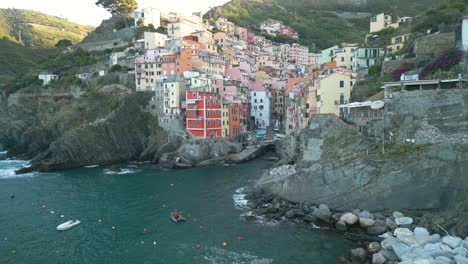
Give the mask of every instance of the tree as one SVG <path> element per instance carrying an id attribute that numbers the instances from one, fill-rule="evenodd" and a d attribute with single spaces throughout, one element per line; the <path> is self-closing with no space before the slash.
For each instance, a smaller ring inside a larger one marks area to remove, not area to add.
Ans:
<path id="1" fill-rule="evenodd" d="M 102 7 L 112 14 L 116 14 L 127 15 L 131 14 L 137 7 L 137 3 L 136 0 L 98 0 L 96 3 L 97 6 Z"/>
<path id="2" fill-rule="evenodd" d="M 58 41 L 55 45 L 55 47 L 61 48 L 68 47 L 72 46 L 74 44 L 68 39 L 62 39 Z"/>

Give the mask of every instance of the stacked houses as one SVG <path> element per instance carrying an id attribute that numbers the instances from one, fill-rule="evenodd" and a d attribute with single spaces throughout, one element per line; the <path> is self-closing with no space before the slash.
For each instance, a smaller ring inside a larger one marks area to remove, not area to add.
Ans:
<path id="1" fill-rule="evenodd" d="M 161 15 L 169 21 L 167 35 L 159 33 L 146 32 L 143 39 L 134 42 L 143 44 L 135 47 L 137 54 L 135 58 L 135 82 L 137 91 L 154 93 L 148 109 L 158 117 L 161 126 L 168 131 L 185 130 L 193 137 L 204 138 L 232 137 L 258 129 L 268 129 L 288 133 L 308 126 L 312 115 L 321 114 L 340 114 L 340 106 L 349 103 L 351 92 L 356 81 L 356 72 L 366 70 L 380 60 L 385 53 L 383 48 L 363 47 L 357 44 L 345 43 L 324 50 L 320 53 L 310 53 L 308 47 L 297 44 L 286 44 L 276 43 L 247 29 L 230 22 L 224 18 L 220 18 L 212 25 L 203 22 L 201 14 L 195 13 L 190 16 L 172 13 Z M 260 25 L 261 30 L 271 35 L 283 34 L 295 39 L 299 37 L 296 32 L 277 21 L 268 20 Z"/>

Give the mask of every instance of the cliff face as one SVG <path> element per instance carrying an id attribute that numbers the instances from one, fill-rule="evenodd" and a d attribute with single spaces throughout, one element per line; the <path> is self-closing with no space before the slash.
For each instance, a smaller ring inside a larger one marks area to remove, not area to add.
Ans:
<path id="1" fill-rule="evenodd" d="M 156 149 L 155 145 L 162 145 L 166 139 L 166 135 L 157 123 L 157 118 L 141 110 L 151 97 L 146 94 L 133 94 L 125 87 L 118 85 L 112 85 L 84 94 L 80 99 L 73 99 L 66 97 L 43 97 L 38 93 L 16 95 L 17 100 L 3 99 L 3 110 L 0 114 L 0 145 L 5 149 L 9 149 L 8 156 L 26 159 L 32 159 L 32 166 L 19 172 L 25 172 L 33 170 L 44 171 L 57 170 L 97 164 L 108 164 L 154 156 Z"/>
<path id="2" fill-rule="evenodd" d="M 466 138 L 467 130 L 467 100 L 468 90 L 443 91 L 412 92 L 397 98 L 393 102 L 394 112 L 387 125 L 394 137 L 393 143 L 386 145 L 385 154 L 382 153 L 382 145 L 358 132 L 358 128 L 341 123 L 335 116 L 319 116 L 315 117 L 310 128 L 289 137 L 279 149 L 283 154 L 284 161 L 295 163 L 295 170 L 279 175 L 272 173 L 263 176 L 256 186 L 265 191 L 294 202 L 310 201 L 315 204 L 326 204 L 333 208 L 347 210 L 358 208 L 373 210 L 394 209 L 406 210 L 417 209 L 436 209 L 453 219 L 458 218 L 449 225 L 462 233 L 468 233 L 467 229 L 461 220 L 467 218 L 463 213 L 468 207 L 465 203 L 468 186 L 467 172 L 468 166 L 468 142 Z M 379 129 L 382 125 L 374 120 L 371 129 Z M 404 143 L 404 138 L 416 139 L 416 143 Z M 420 110 L 413 113 L 415 107 Z M 437 101 L 430 101 L 437 97 Z"/>

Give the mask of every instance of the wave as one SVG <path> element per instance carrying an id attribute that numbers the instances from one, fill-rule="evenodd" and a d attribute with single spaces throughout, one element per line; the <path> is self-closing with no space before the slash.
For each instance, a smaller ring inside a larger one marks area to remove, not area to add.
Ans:
<path id="1" fill-rule="evenodd" d="M 3 154 L 7 154 L 7 151 L 0 151 L 0 155 Z"/>
<path id="2" fill-rule="evenodd" d="M 16 170 L 30 166 L 30 161 L 14 160 L 1 160 L 0 163 L 0 179 L 22 178 L 27 177 L 32 177 L 37 175 L 40 174 L 35 172 L 19 175 L 18 176 L 15 172 Z"/>
<path id="3" fill-rule="evenodd" d="M 248 201 L 246 198 L 247 194 L 245 192 L 244 194 L 245 188 L 246 187 L 244 187 L 236 190 L 235 194 L 233 196 L 234 204 L 237 209 L 248 209 L 249 202 Z"/>
<path id="4" fill-rule="evenodd" d="M 99 165 L 92 165 L 88 166 L 84 166 L 84 168 L 95 168 L 101 166 Z"/>
<path id="5" fill-rule="evenodd" d="M 232 251 L 217 247 L 209 247 L 205 254 L 203 258 L 209 263 L 217 264 L 220 263 L 252 264 L 266 264 L 273 263 L 273 259 L 264 258 L 257 256 L 251 254 L 247 252 L 240 252 L 240 253 Z"/>
<path id="6" fill-rule="evenodd" d="M 123 169 L 116 170 L 112 170 L 108 169 L 104 170 L 104 174 L 109 175 L 116 175 L 133 174 L 139 172 L 139 170 L 135 170 L 127 168 L 123 168 Z"/>

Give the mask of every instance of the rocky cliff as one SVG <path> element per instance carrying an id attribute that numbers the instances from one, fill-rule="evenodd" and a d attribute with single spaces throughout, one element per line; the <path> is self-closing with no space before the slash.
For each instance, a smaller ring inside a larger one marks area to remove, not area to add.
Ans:
<path id="1" fill-rule="evenodd" d="M 384 154 L 381 144 L 359 132 L 358 128 L 344 123 L 334 116 L 316 116 L 313 120 L 310 128 L 289 136 L 279 149 L 283 157 L 283 163 L 295 163 L 294 169 L 284 170 L 276 170 L 263 176 L 256 186 L 268 194 L 273 194 L 293 202 L 309 201 L 315 204 L 323 203 L 339 210 L 348 210 L 356 208 L 363 208 L 376 211 L 387 209 L 416 210 L 425 209 L 438 212 L 430 218 L 436 219 L 449 228 L 456 229 L 457 233 L 467 234 L 466 222 L 467 214 L 463 212 L 468 210 L 466 195 L 468 188 L 467 172 L 468 166 L 467 114 L 468 90 L 460 90 L 411 92 L 398 96 L 391 102 L 393 111 L 388 117 L 387 130 L 391 131 L 394 139 L 392 143 L 387 143 Z M 369 122 L 376 130 L 383 125 L 374 120 Z M 415 139 L 415 143 L 407 143 L 402 139 L 409 138 Z"/>
<path id="2" fill-rule="evenodd" d="M 110 85 L 88 92 L 77 99 L 66 96 L 56 96 L 39 91 L 18 94 L 2 97 L 0 115 L 0 144 L 3 149 L 8 149 L 8 156 L 24 159 L 32 159 L 32 166 L 19 172 L 25 172 L 33 170 L 44 171 L 57 170 L 97 164 L 108 164 L 143 158 L 156 155 L 157 146 L 161 146 L 167 139 L 165 132 L 159 128 L 156 118 L 142 110 L 150 98 L 150 94 L 134 93 L 122 85 Z"/>

